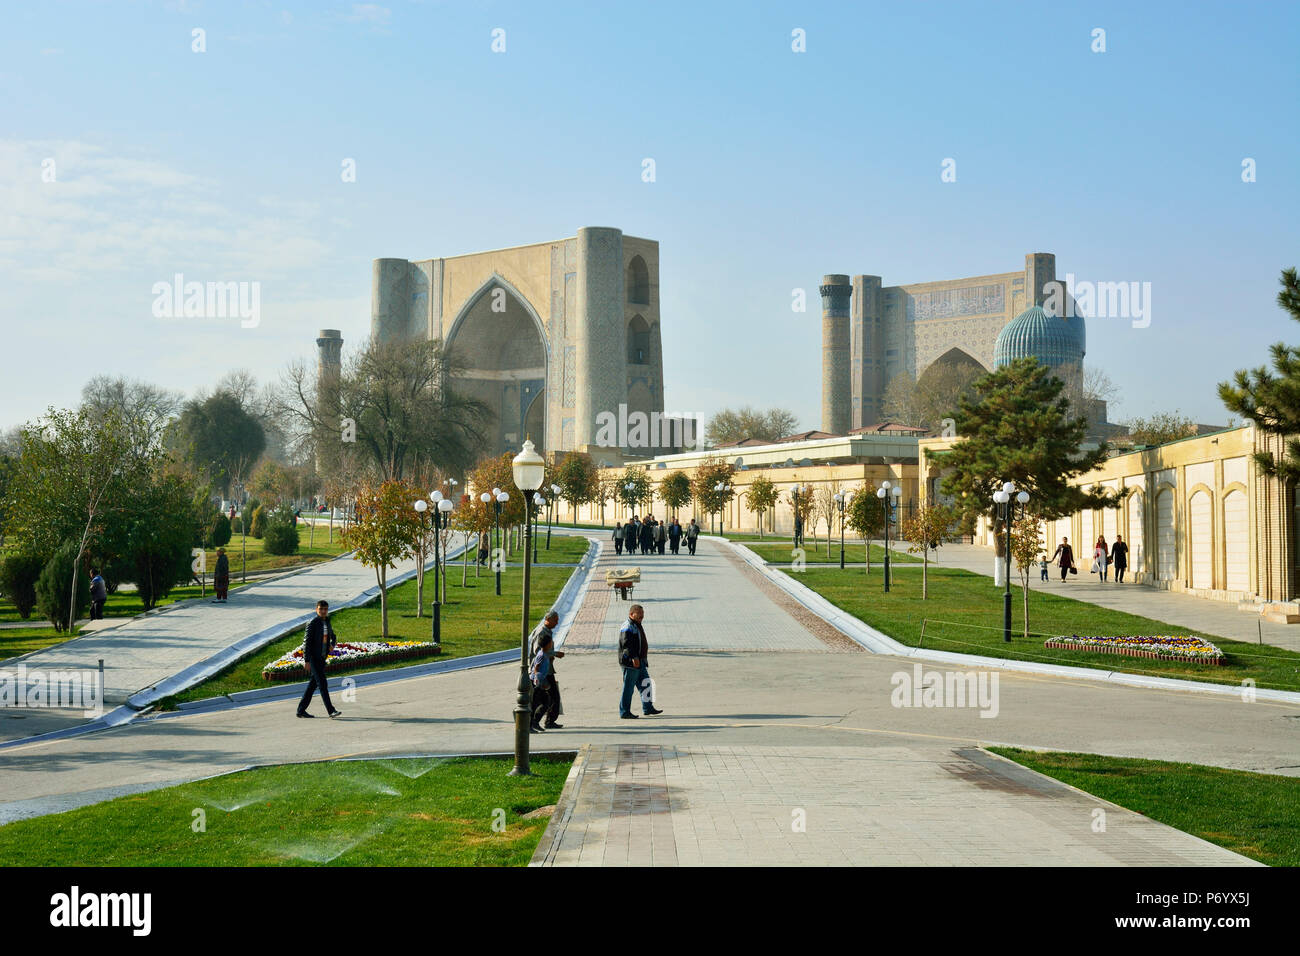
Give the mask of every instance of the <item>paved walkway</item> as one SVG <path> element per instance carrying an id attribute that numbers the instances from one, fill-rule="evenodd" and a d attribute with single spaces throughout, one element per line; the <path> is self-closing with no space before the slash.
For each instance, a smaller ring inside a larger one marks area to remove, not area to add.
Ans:
<path id="1" fill-rule="evenodd" d="M 1241 856 L 1060 783 L 983 750 L 940 743 L 884 741 L 869 748 L 598 745 L 582 751 L 563 802 L 533 861 L 535 865 L 625 866 L 834 865 L 994 866 L 1049 862 L 1055 866 L 1112 866 L 1259 865 Z"/>
<path id="2" fill-rule="evenodd" d="M 895 687 L 919 666 L 913 661 L 838 648 L 766 591 L 716 542 L 705 541 L 698 555 L 637 558 L 644 576 L 635 598 L 645 605 L 651 667 L 665 714 L 626 722 L 616 717 L 620 680 L 609 633 L 625 612 L 597 580 L 590 589 L 557 671 L 565 699 L 564 729 L 532 737 L 534 750 L 633 747 L 648 770 L 655 747 L 664 755 L 664 788 L 652 810 L 667 810 L 677 862 L 828 862 L 957 861 L 1036 863 L 1206 861 L 1204 846 L 1122 820 L 1097 840 L 1090 829 L 1098 801 L 1074 802 L 991 782 L 985 756 L 968 752 L 986 743 L 1174 760 L 1300 776 L 1300 715 L 1292 705 L 1108 685 L 1085 679 L 996 672 L 996 708 L 899 706 Z M 350 700 L 337 693 L 340 720 L 295 721 L 292 701 L 144 720 L 100 734 L 24 745 L 0 753 L 0 822 L 262 763 L 400 754 L 502 752 L 512 748 L 516 669 L 508 665 L 355 688 Z M 621 844 L 612 802 L 605 811 L 605 851 L 615 863 Z M 808 844 L 786 844 L 794 808 L 806 810 Z M 671 771 L 667 768 L 686 753 L 694 771 Z M 1030 790 L 1051 786 L 1032 773 Z M 630 827 L 624 863 L 633 857 Z"/>

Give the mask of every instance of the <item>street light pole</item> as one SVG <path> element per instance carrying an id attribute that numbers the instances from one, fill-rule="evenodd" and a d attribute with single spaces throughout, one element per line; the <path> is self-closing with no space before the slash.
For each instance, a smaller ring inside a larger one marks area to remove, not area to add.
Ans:
<path id="1" fill-rule="evenodd" d="M 877 491 L 877 497 L 881 499 L 884 522 L 884 543 L 885 547 L 884 564 L 884 592 L 890 592 L 890 558 L 889 537 L 891 518 L 897 506 L 902 490 L 900 485 L 893 485 L 888 481 L 884 481 Z"/>
<path id="2" fill-rule="evenodd" d="M 1015 516 L 1015 503 L 1019 503 L 1023 511 L 1030 497 L 1027 491 L 1022 490 L 1017 493 L 1013 482 L 1007 480 L 992 497 L 1004 523 L 1005 537 L 1004 554 L 1005 564 L 1004 597 L 1004 642 L 1008 643 L 1012 642 L 1011 631 L 1012 622 L 1011 599 L 1011 566 L 1012 526 Z"/>
<path id="3" fill-rule="evenodd" d="M 528 646 L 530 630 L 530 594 L 532 527 L 528 519 L 534 494 L 540 486 L 544 476 L 545 462 L 535 450 L 531 440 L 526 439 L 521 451 L 512 462 L 515 484 L 524 494 L 525 513 L 524 572 L 522 590 L 521 641 L 520 672 L 516 705 L 514 710 L 515 728 L 515 764 L 509 775 L 517 776 L 530 775 L 529 747 L 530 741 L 532 684 L 529 675 Z"/>
<path id="4" fill-rule="evenodd" d="M 835 494 L 834 499 L 838 503 L 841 525 L 840 570 L 845 569 L 845 508 L 850 496 L 849 492 L 843 492 Z"/>
<path id="5" fill-rule="evenodd" d="M 562 490 L 559 486 L 552 484 L 550 487 L 551 493 L 551 497 L 548 503 L 548 531 L 546 541 L 546 548 L 549 552 L 550 546 L 551 534 L 553 523 L 553 519 L 558 511 L 559 496 Z"/>

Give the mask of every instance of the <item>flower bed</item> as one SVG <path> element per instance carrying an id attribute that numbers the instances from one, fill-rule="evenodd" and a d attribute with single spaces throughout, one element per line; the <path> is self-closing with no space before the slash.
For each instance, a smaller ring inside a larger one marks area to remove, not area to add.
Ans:
<path id="1" fill-rule="evenodd" d="M 387 641 L 352 642 L 339 642 L 328 653 L 326 659 L 326 674 L 377 664 L 422 658 L 440 653 L 440 646 L 429 642 L 391 640 Z M 304 660 L 303 651 L 300 647 L 267 665 L 262 672 L 263 679 L 275 681 L 306 679 L 309 675 Z"/>
<path id="2" fill-rule="evenodd" d="M 1144 658 L 1186 661 L 1220 666 L 1226 662 L 1222 651 L 1204 639 L 1193 636 L 1087 636 L 1072 635 L 1052 638 L 1043 645 L 1048 648 L 1107 653 Z"/>

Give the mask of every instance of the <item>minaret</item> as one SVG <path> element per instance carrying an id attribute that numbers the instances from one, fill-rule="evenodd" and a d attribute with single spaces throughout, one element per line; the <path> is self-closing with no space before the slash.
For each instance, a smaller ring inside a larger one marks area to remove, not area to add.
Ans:
<path id="1" fill-rule="evenodd" d="M 339 384 L 341 373 L 341 352 L 343 341 L 340 330 L 326 329 L 320 330 L 316 342 L 318 349 L 318 365 L 316 390 L 317 414 L 324 423 L 324 434 L 320 437 L 316 452 L 316 468 L 319 475 L 331 474 L 338 462 L 339 442 L 341 438 L 341 422 L 339 418 Z"/>
<path id="2" fill-rule="evenodd" d="M 851 371 L 850 310 L 852 288 L 849 275 L 833 274 L 824 276 L 820 291 L 822 302 L 823 363 L 822 368 L 822 431 L 838 435 L 847 434 L 851 427 L 851 402 L 852 394 Z"/>

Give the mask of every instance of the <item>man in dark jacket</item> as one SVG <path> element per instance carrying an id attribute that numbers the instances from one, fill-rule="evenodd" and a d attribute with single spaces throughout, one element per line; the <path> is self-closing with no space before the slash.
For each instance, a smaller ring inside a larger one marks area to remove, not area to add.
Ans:
<path id="1" fill-rule="evenodd" d="M 624 525 L 616 521 L 612 534 L 612 539 L 615 547 L 616 555 L 621 555 L 623 547 L 623 538 L 625 531 Z"/>
<path id="2" fill-rule="evenodd" d="M 230 576 L 229 565 L 229 560 L 224 548 L 217 548 L 218 554 L 214 576 L 214 586 L 216 594 L 216 602 L 226 603 L 228 599 L 228 592 Z"/>
<path id="3" fill-rule="evenodd" d="M 103 611 L 107 595 L 106 584 L 98 568 L 91 568 L 92 576 L 90 582 L 90 597 L 91 601 L 90 620 L 103 620 Z"/>
<path id="4" fill-rule="evenodd" d="M 1123 540 L 1121 535 L 1117 534 L 1111 552 L 1111 559 L 1114 566 L 1116 583 L 1122 583 L 1124 574 L 1127 567 L 1128 546 Z"/>
<path id="5" fill-rule="evenodd" d="M 639 539 L 640 524 L 635 514 L 630 521 L 625 525 L 624 532 L 624 547 L 629 555 L 636 553 Z"/>
<path id="6" fill-rule="evenodd" d="M 623 685 L 619 708 L 620 717 L 624 719 L 634 719 L 638 716 L 631 712 L 631 702 L 633 691 L 643 687 L 642 710 L 645 715 L 654 715 L 662 713 L 649 698 L 649 676 L 647 663 L 648 645 L 642 624 L 644 609 L 640 604 L 633 604 L 629 610 L 629 618 L 619 633 L 619 661 L 623 671 Z"/>
<path id="7" fill-rule="evenodd" d="M 685 530 L 685 535 L 687 542 L 690 555 L 695 555 L 696 551 L 697 541 L 700 529 L 695 519 L 693 517 L 690 523 Z"/>
<path id="8" fill-rule="evenodd" d="M 652 516 L 648 516 L 641 524 L 639 547 L 643 555 L 652 554 L 654 547 L 654 520 Z"/>
<path id="9" fill-rule="evenodd" d="M 664 555 L 667 539 L 667 530 L 666 525 L 662 522 L 657 522 L 654 527 L 654 533 L 655 543 L 658 554 Z"/>
<path id="10" fill-rule="evenodd" d="M 680 524 L 678 518 L 674 516 L 672 523 L 668 528 L 667 532 L 670 545 L 671 553 L 678 554 L 680 542 L 683 532 L 682 526 Z"/>
<path id="11" fill-rule="evenodd" d="M 304 661 L 311 678 L 297 709 L 297 717 L 308 718 L 315 716 L 306 711 L 318 686 L 321 698 L 331 718 L 339 716 L 340 712 L 332 707 L 328 691 L 325 669 L 325 655 L 337 643 L 328 614 L 328 602 L 322 600 L 317 603 L 315 617 L 308 623 L 303 649 Z"/>
<path id="12" fill-rule="evenodd" d="M 562 725 L 556 722 L 561 710 L 561 700 L 554 668 L 554 659 L 564 657 L 564 652 L 555 649 L 553 641 L 553 631 L 558 622 L 558 613 L 551 609 L 530 635 L 529 656 L 530 660 L 535 660 L 538 651 L 544 648 L 546 652 L 547 666 L 544 680 L 540 685 L 545 695 L 545 706 L 534 710 L 533 723 L 537 725 L 544 713 L 546 720 L 544 729 L 562 729 Z"/>

